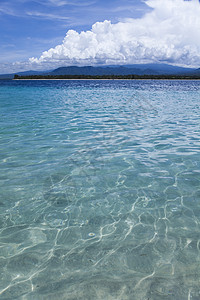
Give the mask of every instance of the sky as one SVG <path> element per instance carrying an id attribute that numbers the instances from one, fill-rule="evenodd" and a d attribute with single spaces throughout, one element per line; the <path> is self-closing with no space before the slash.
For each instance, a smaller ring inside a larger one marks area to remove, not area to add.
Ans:
<path id="1" fill-rule="evenodd" d="M 87 65 L 123 65 L 139 63 L 167 63 L 180 66 L 200 67 L 200 5 L 198 0 L 84 0 L 0 0 L 0 74 L 10 73 L 28 70 L 49 70 L 61 66 L 76 65 L 80 66 Z"/>

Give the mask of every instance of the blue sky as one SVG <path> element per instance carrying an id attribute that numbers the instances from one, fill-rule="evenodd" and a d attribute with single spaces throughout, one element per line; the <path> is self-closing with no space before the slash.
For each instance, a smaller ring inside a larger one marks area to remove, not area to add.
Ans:
<path id="1" fill-rule="evenodd" d="M 34 69 L 39 70 L 46 70 L 69 65 L 98 65 L 144 63 L 166 63 L 183 66 L 194 67 L 200 67 L 200 5 L 198 0 L 96 0 L 89 0 L 83 1 L 75 0 L 0 0 L 0 74 Z"/>
<path id="2" fill-rule="evenodd" d="M 25 60 L 32 56 L 40 56 L 42 52 L 61 43 L 66 33 L 69 29 L 73 29 L 79 32 L 83 30 L 89 30 L 94 23 L 98 21 L 110 20 L 114 23 L 124 18 L 140 17 L 148 8 L 145 3 L 138 0 L 88 0 L 84 1 L 76 0 L 67 1 L 63 0 L 37 0 L 33 1 L 29 0 L 1 0 L 0 5 L 0 20 L 1 24 L 0 29 L 0 62 L 13 62 L 19 60 Z"/>

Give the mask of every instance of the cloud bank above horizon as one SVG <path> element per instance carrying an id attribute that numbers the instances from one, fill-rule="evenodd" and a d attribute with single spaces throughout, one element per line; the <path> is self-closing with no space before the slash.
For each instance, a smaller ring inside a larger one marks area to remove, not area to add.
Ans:
<path id="1" fill-rule="evenodd" d="M 29 62 L 21 63 L 14 63 L 15 67 L 24 65 L 24 68 L 45 69 L 50 69 L 61 66 L 74 65 L 97 65 L 120 64 L 151 63 L 160 62 L 183 66 L 197 67 L 200 66 L 200 5 L 198 0 L 192 0 L 188 1 L 180 0 L 148 0 L 144 2 L 152 9 L 141 18 L 130 18 L 114 24 L 107 20 L 103 22 L 96 22 L 89 31 L 83 31 L 79 33 L 73 30 L 67 32 L 62 44 L 43 52 L 39 58 L 30 57 Z"/>

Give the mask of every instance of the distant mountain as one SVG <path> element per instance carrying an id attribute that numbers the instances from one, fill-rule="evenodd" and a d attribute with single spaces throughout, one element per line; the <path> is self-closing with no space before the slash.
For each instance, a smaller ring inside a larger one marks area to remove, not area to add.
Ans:
<path id="1" fill-rule="evenodd" d="M 133 75 L 131 74 L 140 75 L 196 75 L 200 74 L 200 69 L 188 68 L 179 67 L 166 64 L 135 64 L 131 65 L 125 65 L 121 66 L 119 65 L 115 65 L 96 67 L 90 66 L 78 67 L 76 66 L 60 67 L 54 70 L 44 71 L 32 71 L 20 72 L 13 74 L 8 74 L 0 75 L 0 79 L 10 79 L 14 78 L 14 75 L 17 74 L 22 76 L 35 75 L 89 75 L 93 76 L 102 75 Z"/>
<path id="2" fill-rule="evenodd" d="M 191 74 L 196 75 L 200 75 L 200 68 L 196 69 L 192 71 L 191 70 Z"/>
<path id="3" fill-rule="evenodd" d="M 187 73 L 196 70 L 195 68 L 190 68 L 180 67 L 166 64 L 150 63 L 152 64 L 140 64 L 124 65 L 122 66 L 131 69 L 138 69 L 143 72 L 147 70 L 151 72 L 154 72 L 157 74 L 180 74 Z M 108 67 L 117 67 L 119 66 L 115 66 L 111 65 Z M 153 73 L 149 74 L 151 75 Z"/>
<path id="4" fill-rule="evenodd" d="M 0 75 L 0 79 L 13 79 L 15 74 L 17 74 L 21 76 L 36 75 L 41 75 L 46 74 L 47 71 L 35 71 L 31 70 L 29 71 L 19 72 L 12 74 L 4 74 Z M 47 72 L 49 72 L 53 71 L 51 70 L 49 71 Z"/>
<path id="5" fill-rule="evenodd" d="M 187 74 L 195 71 L 195 69 L 178 67 L 164 64 L 147 64 L 139 65 L 133 65 L 120 66 L 96 67 L 89 66 L 81 67 L 73 66 L 65 67 L 61 67 L 56 69 L 49 73 L 47 74 L 52 75 L 94 75 L 92 76 L 101 75 L 128 75 L 132 74 L 141 75 L 163 75 L 174 74 L 172 75 L 179 74 Z"/>
<path id="6" fill-rule="evenodd" d="M 0 76 L 0 80 L 3 79 L 13 79 L 14 78 L 14 74 L 1 74 Z"/>
<path id="7" fill-rule="evenodd" d="M 53 71 L 48 75 L 89 75 L 93 76 L 102 75 L 122 75 L 137 74 L 141 75 L 142 73 L 142 71 L 138 68 L 139 69 L 135 69 L 127 68 L 122 66 L 114 67 L 95 67 L 89 66 L 81 67 L 71 66 L 69 67 L 61 67 Z"/>

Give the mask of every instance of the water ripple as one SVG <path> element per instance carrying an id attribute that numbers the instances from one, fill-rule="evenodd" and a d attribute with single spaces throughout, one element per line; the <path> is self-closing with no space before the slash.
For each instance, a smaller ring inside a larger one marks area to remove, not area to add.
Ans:
<path id="1" fill-rule="evenodd" d="M 2 271 L 0 277 L 0 299 L 42 300 L 47 299 L 124 299 L 150 300 L 165 299 L 187 300 L 200 298 L 199 280 L 200 230 L 200 158 L 199 145 L 200 128 L 199 103 L 200 83 L 191 81 L 108 81 L 46 81 L 0 82 L 0 139 L 0 267 Z"/>

